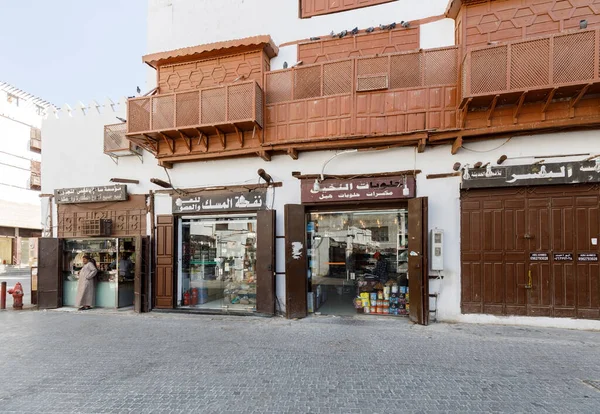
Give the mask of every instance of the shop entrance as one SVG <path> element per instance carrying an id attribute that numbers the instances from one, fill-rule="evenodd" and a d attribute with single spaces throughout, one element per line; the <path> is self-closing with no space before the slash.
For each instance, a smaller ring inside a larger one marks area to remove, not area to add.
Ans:
<path id="1" fill-rule="evenodd" d="M 309 260 L 309 311 L 330 315 L 354 315 L 358 313 L 388 315 L 407 315 L 410 311 L 410 297 L 408 283 L 408 208 L 382 210 L 318 212 L 309 213 L 307 228 Z"/>

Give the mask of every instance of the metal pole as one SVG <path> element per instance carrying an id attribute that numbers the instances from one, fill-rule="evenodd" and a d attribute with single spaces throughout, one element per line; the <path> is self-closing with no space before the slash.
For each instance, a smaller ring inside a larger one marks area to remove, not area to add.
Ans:
<path id="1" fill-rule="evenodd" d="M 6 309 L 6 298 L 7 286 L 7 282 L 3 281 L 5 282 L 1 282 L 0 293 L 0 309 Z"/>

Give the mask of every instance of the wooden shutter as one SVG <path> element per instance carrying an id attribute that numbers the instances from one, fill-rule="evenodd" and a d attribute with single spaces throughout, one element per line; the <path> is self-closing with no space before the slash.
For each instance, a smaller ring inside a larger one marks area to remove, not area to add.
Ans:
<path id="1" fill-rule="evenodd" d="M 149 276 L 149 268 L 148 264 L 149 252 L 149 242 L 148 237 L 136 236 L 135 268 L 134 289 L 134 308 L 135 312 L 148 312 L 149 308 L 148 296 Z"/>
<path id="2" fill-rule="evenodd" d="M 408 231 L 409 241 L 408 245 L 409 287 L 410 319 L 419 324 L 424 325 L 428 325 L 429 319 L 429 313 L 428 258 L 428 202 L 427 198 L 416 198 L 409 200 L 408 211 Z"/>
<path id="3" fill-rule="evenodd" d="M 305 215 L 304 206 L 288 204 L 284 206 L 285 238 L 285 254 L 286 260 L 285 264 L 286 296 L 286 314 L 287 318 L 301 318 L 307 316 L 307 267 L 305 225 Z"/>
<path id="4" fill-rule="evenodd" d="M 156 255 L 155 288 L 154 286 L 155 298 L 154 303 L 156 308 L 161 309 L 173 309 L 175 305 L 174 260 L 174 217 L 170 215 L 157 215 L 156 236 Z"/>
<path id="5" fill-rule="evenodd" d="M 275 315 L 275 301 L 276 297 L 275 282 L 275 210 L 263 210 L 258 212 L 257 217 L 257 260 L 256 264 L 257 276 L 257 301 L 256 308 L 257 312 L 271 315 Z"/>
<path id="6" fill-rule="evenodd" d="M 40 238 L 38 242 L 38 292 L 37 297 L 39 309 L 54 309 L 62 306 L 63 293 L 62 290 L 62 240 L 57 238 Z"/>

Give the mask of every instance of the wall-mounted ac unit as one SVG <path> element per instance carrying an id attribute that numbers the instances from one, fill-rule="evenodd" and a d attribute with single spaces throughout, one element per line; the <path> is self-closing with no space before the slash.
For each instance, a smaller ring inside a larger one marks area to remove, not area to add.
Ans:
<path id="1" fill-rule="evenodd" d="M 112 232 L 112 220 L 108 219 L 87 219 L 83 221 L 82 230 L 82 234 L 85 236 L 110 236 Z"/>

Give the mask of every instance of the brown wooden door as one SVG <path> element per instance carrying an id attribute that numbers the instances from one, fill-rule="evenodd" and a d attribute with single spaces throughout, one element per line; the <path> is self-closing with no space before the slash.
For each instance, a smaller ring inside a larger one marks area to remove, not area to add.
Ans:
<path id="1" fill-rule="evenodd" d="M 149 254 L 149 238 L 147 237 L 137 236 L 135 243 L 136 248 L 134 285 L 134 311 L 139 313 L 142 312 L 148 312 L 149 308 L 148 294 L 149 278 L 148 280 L 149 270 L 148 260 Z"/>
<path id="2" fill-rule="evenodd" d="M 271 315 L 275 314 L 275 302 L 276 298 L 275 285 L 275 210 L 264 210 L 257 213 L 257 260 L 256 264 L 257 286 L 257 297 L 256 308 L 257 312 Z"/>
<path id="3" fill-rule="evenodd" d="M 306 237 L 305 233 L 306 225 L 305 211 L 304 206 L 289 204 L 284 206 L 285 248 L 286 312 L 286 318 L 302 318 L 307 316 L 307 294 L 308 296 Z"/>
<path id="4" fill-rule="evenodd" d="M 175 303 L 174 258 L 174 217 L 170 215 L 157 215 L 156 234 L 156 265 L 154 290 L 155 296 L 154 304 L 157 309 L 171 309 L 175 307 Z"/>
<path id="5" fill-rule="evenodd" d="M 62 282 L 62 240 L 57 238 L 39 238 L 38 243 L 38 309 L 54 309 L 62 306 L 63 301 Z"/>
<path id="6" fill-rule="evenodd" d="M 409 287 L 410 319 L 415 322 L 422 325 L 428 325 L 429 317 L 428 259 L 428 201 L 426 197 L 424 198 L 417 198 L 409 200 L 408 207 L 408 235 L 409 239 L 408 246 L 408 265 Z"/>
<path id="7" fill-rule="evenodd" d="M 462 313 L 488 313 L 508 315 L 591 318 L 600 318 L 600 267 L 598 263 L 600 230 L 600 185 L 577 185 L 547 186 L 524 188 L 492 189 L 463 191 L 461 198 Z"/>

